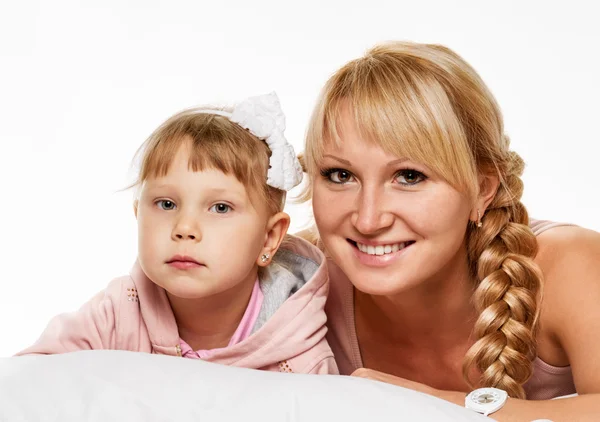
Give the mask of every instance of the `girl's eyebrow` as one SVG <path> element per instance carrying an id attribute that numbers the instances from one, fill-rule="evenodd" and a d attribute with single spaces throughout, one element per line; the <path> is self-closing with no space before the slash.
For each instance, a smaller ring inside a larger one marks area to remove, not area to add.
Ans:
<path id="1" fill-rule="evenodd" d="M 240 192 L 232 191 L 231 189 L 221 188 L 206 188 L 206 192 L 209 192 L 210 194 L 223 195 L 221 194 L 230 195 L 237 197 L 241 200 L 245 198 L 247 195 L 245 191 L 243 196 Z"/>
<path id="2" fill-rule="evenodd" d="M 144 183 L 142 191 L 147 192 L 153 192 L 159 190 L 171 190 L 179 188 L 175 185 L 164 183 L 162 183 L 156 184 L 150 181 Z"/>
<path id="3" fill-rule="evenodd" d="M 202 189 L 208 194 L 211 195 L 226 195 L 234 197 L 237 201 L 244 202 L 248 196 L 246 192 L 242 193 L 225 188 L 219 187 L 207 187 Z M 174 184 L 162 183 L 159 184 L 148 186 L 148 190 L 151 192 L 155 190 L 168 189 L 174 189 L 176 190 L 181 188 L 181 186 Z"/>
<path id="4" fill-rule="evenodd" d="M 172 185 L 163 183 L 159 184 L 153 184 L 153 183 L 149 181 L 145 183 L 145 185 L 154 189 L 169 188 L 173 187 Z"/>

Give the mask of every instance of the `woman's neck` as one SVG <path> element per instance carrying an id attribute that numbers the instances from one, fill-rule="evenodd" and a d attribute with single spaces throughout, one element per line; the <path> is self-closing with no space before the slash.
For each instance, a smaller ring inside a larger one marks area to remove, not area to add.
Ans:
<path id="1" fill-rule="evenodd" d="M 374 296 L 363 293 L 355 289 L 355 308 L 356 318 L 361 320 L 365 327 L 378 327 L 373 332 L 374 336 L 380 335 L 387 338 L 389 342 L 395 342 L 409 348 L 434 350 L 439 347 L 452 348 L 463 344 L 469 340 L 477 315 L 472 303 L 473 285 L 466 258 L 457 259 L 441 271 L 439 276 L 422 283 L 417 287 L 393 296 Z"/>
<path id="2" fill-rule="evenodd" d="M 227 346 L 240 323 L 249 303 L 257 276 L 254 273 L 233 288 L 208 297 L 196 299 L 183 299 L 167 293 L 177 324 L 180 338 L 187 342 L 193 350 L 208 350 Z"/>

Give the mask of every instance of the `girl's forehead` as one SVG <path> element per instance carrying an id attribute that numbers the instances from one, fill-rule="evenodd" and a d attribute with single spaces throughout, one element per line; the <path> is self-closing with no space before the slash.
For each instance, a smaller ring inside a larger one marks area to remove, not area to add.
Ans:
<path id="1" fill-rule="evenodd" d="M 151 187 L 165 187 L 167 186 L 191 189 L 207 189 L 215 187 L 219 187 L 223 190 L 233 190 L 246 192 L 245 186 L 234 175 L 226 173 L 218 169 L 209 167 L 202 169 L 194 169 L 188 166 L 187 162 L 171 166 L 164 175 L 153 175 L 147 178 L 144 182 L 145 185 Z"/>

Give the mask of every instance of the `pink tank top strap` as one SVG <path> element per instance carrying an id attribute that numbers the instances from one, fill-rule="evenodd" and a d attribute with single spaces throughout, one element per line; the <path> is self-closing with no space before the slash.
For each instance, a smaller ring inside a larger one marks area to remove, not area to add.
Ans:
<path id="1" fill-rule="evenodd" d="M 546 220 L 542 220 L 530 219 L 530 227 L 535 235 L 537 236 L 544 232 L 548 230 L 556 227 L 567 226 L 574 226 L 574 224 L 550 221 Z"/>

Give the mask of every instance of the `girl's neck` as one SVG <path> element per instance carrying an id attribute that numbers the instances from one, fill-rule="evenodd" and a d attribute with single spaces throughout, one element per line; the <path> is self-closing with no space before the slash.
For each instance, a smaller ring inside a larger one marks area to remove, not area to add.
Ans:
<path id="1" fill-rule="evenodd" d="M 257 276 L 255 271 L 243 281 L 231 289 L 208 297 L 196 299 L 185 299 L 174 296 L 167 292 L 171 307 L 177 323 L 180 338 L 190 345 L 193 350 L 207 350 L 226 347 L 229 343 L 240 323 L 249 303 Z"/>

